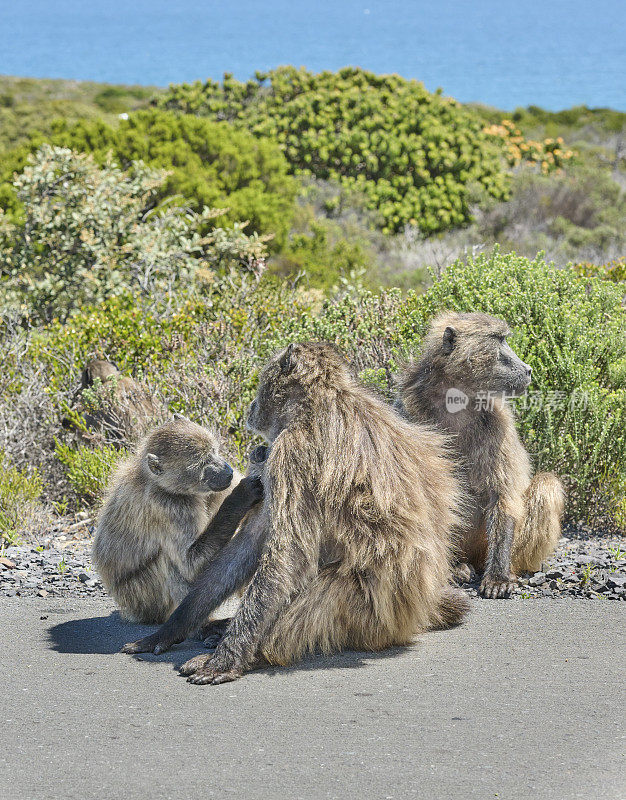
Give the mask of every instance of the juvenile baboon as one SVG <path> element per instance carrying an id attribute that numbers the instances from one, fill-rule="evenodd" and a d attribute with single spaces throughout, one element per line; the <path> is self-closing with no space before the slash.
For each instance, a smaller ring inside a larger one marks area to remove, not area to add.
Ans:
<path id="1" fill-rule="evenodd" d="M 156 428 L 140 445 L 137 453 L 122 464 L 114 477 L 99 517 L 93 548 L 94 563 L 107 589 L 126 616 L 143 623 L 162 623 L 185 596 L 202 568 L 228 541 L 247 512 L 262 497 L 262 484 L 255 475 L 243 478 L 229 466 L 219 453 L 217 439 L 210 431 L 188 420 L 180 418 Z"/>
<path id="2" fill-rule="evenodd" d="M 80 431 L 84 439 L 100 441 L 118 447 L 126 446 L 145 434 L 161 411 L 159 403 L 152 398 L 142 386 L 128 376 L 123 376 L 115 364 L 102 359 L 91 359 L 85 366 L 81 375 L 81 385 L 74 399 L 75 410 L 82 415 L 87 430 Z M 70 418 L 66 418 L 61 422 L 65 428 L 75 429 L 76 425 Z"/>
<path id="3" fill-rule="evenodd" d="M 532 477 L 529 457 L 516 431 L 513 414 L 505 396 L 522 395 L 531 382 L 531 368 L 521 361 L 505 341 L 511 330 L 505 322 L 482 313 L 445 313 L 434 320 L 424 341 L 420 360 L 408 367 L 399 380 L 398 406 L 410 420 L 421 423 L 433 422 L 452 437 L 465 487 L 470 500 L 470 519 L 462 538 L 462 560 L 457 573 L 467 580 L 471 575 L 470 566 L 484 571 L 480 592 L 486 598 L 506 597 L 512 590 L 520 571 L 536 571 L 554 549 L 560 536 L 560 522 L 564 505 L 564 495 L 560 480 L 552 473 L 541 473 Z"/>
<path id="4" fill-rule="evenodd" d="M 446 454 L 444 437 L 427 426 L 415 426 L 401 419 L 389 406 L 358 384 L 343 357 L 331 345 L 295 343 L 269 361 L 262 374 L 257 395 L 249 412 L 248 425 L 271 443 L 263 475 L 264 502 L 250 514 L 223 553 L 232 545 L 231 563 L 244 563 L 251 552 L 247 541 L 265 542 L 260 560 L 240 606 L 213 657 L 199 656 L 181 667 L 195 684 L 220 683 L 238 678 L 259 661 L 285 665 L 312 651 L 330 652 L 348 648 L 371 651 L 409 643 L 420 631 L 459 623 L 469 606 L 465 594 L 450 585 L 453 532 L 461 499 L 458 485 Z M 211 593 L 204 595 L 205 581 L 222 554 L 209 566 L 186 600 L 156 635 L 126 646 L 126 652 L 162 651 L 183 639 L 221 598 Z M 237 538 L 249 534 L 236 551 Z"/>

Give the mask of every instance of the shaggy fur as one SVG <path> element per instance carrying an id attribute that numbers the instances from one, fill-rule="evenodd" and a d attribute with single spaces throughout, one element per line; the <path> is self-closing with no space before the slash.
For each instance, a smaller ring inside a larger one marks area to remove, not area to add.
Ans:
<path id="1" fill-rule="evenodd" d="M 262 374 L 258 393 L 249 413 L 249 425 L 271 443 L 264 476 L 265 499 L 254 519 L 268 525 L 267 539 L 260 562 L 239 608 L 212 659 L 201 655 L 181 668 L 193 683 L 218 683 L 235 679 L 261 659 L 273 664 L 288 664 L 313 651 L 331 652 L 347 648 L 371 651 L 408 643 L 420 632 L 459 623 L 469 606 L 464 594 L 450 586 L 454 531 L 463 499 L 446 452 L 445 438 L 427 425 L 409 425 L 381 400 L 359 386 L 343 357 L 329 344 L 294 344 L 271 360 Z"/>
<path id="2" fill-rule="evenodd" d="M 141 623 L 162 623 L 186 595 L 192 583 L 205 565 L 229 540 L 246 512 L 260 499 L 261 492 L 250 479 L 243 479 L 219 456 L 217 439 L 209 430 L 187 420 L 177 419 L 156 429 L 140 445 L 137 454 L 122 464 L 114 477 L 99 517 L 93 548 L 94 563 L 107 589 L 119 605 L 124 615 Z"/>
<path id="3" fill-rule="evenodd" d="M 462 559 L 485 573 L 480 592 L 489 597 L 505 596 L 513 589 L 516 572 L 536 570 L 555 548 L 560 535 L 560 522 L 564 505 L 563 488 L 553 473 L 541 473 L 532 478 L 529 457 L 516 431 L 513 414 L 505 396 L 523 394 L 530 381 L 530 368 L 521 361 L 505 342 L 510 330 L 504 321 L 479 313 L 466 314 L 446 313 L 435 319 L 424 341 L 420 360 L 409 366 L 399 380 L 398 407 L 411 421 L 436 423 L 441 430 L 451 434 L 470 504 L 470 522 L 465 529 L 462 542 Z M 446 398 L 450 389 L 460 390 L 468 399 L 464 408 L 447 405 Z M 469 568 L 465 565 L 460 570 L 461 575 L 469 575 Z"/>

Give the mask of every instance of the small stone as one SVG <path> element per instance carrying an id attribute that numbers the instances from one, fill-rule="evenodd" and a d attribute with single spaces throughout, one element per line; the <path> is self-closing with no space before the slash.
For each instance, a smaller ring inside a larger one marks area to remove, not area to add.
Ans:
<path id="1" fill-rule="evenodd" d="M 9 559 L 5 557 L 0 557 L 0 566 L 7 569 L 14 569 L 16 568 L 16 564 Z"/>
<path id="2" fill-rule="evenodd" d="M 626 584 L 626 574 L 615 573 L 611 573 L 607 578 L 607 584 L 611 587 L 616 589 L 623 588 Z"/>
<path id="3" fill-rule="evenodd" d="M 49 593 L 49 592 L 43 589 L 40 589 L 37 594 L 41 597 L 47 597 Z"/>
<path id="4" fill-rule="evenodd" d="M 597 561 L 594 557 L 587 555 L 582 554 L 577 556 L 575 560 L 577 564 L 582 565 L 586 565 L 593 564 Z"/>
<path id="5" fill-rule="evenodd" d="M 530 578 L 528 583 L 532 586 L 539 586 L 546 582 L 546 577 L 545 573 L 541 572 L 537 572 Z"/>
<path id="6" fill-rule="evenodd" d="M 563 571 L 557 568 L 554 568 L 549 570 L 545 573 L 547 578 L 559 578 L 563 577 Z"/>
<path id="7" fill-rule="evenodd" d="M 78 578 L 81 582 L 86 583 L 91 580 L 91 575 L 84 571 L 80 571 L 78 575 Z"/>

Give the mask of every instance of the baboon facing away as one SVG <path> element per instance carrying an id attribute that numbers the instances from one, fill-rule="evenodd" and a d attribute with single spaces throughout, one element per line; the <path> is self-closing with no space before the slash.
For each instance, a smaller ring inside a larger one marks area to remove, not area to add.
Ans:
<path id="1" fill-rule="evenodd" d="M 217 439 L 210 431 L 188 420 L 180 418 L 156 428 L 140 445 L 137 453 L 122 464 L 114 477 L 99 517 L 93 548 L 94 563 L 107 589 L 126 616 L 143 623 L 162 623 L 184 597 L 204 565 L 222 549 L 248 511 L 262 497 L 262 485 L 255 475 L 243 478 L 229 466 L 219 453 Z"/>
<path id="2" fill-rule="evenodd" d="M 357 383 L 346 361 L 333 346 L 318 344 L 293 344 L 268 362 L 248 418 L 248 425 L 271 443 L 263 475 L 264 502 L 248 516 L 230 546 L 245 533 L 249 518 L 260 539 L 266 538 L 262 555 L 237 612 L 213 656 L 200 655 L 181 667 L 195 684 L 220 683 L 235 679 L 260 661 L 285 665 L 313 651 L 331 652 L 346 648 L 371 651 L 409 643 L 420 631 L 459 623 L 469 606 L 465 594 L 450 586 L 453 534 L 461 498 L 446 451 L 444 437 L 427 426 L 414 426 L 400 418 L 389 406 Z M 213 568 L 213 561 L 184 602 L 157 635 L 126 646 L 126 652 L 161 651 L 183 638 L 210 609 L 203 601 L 203 581 Z"/>
<path id="3" fill-rule="evenodd" d="M 531 369 L 517 357 L 505 340 L 511 331 L 505 322 L 482 313 L 445 313 L 434 320 L 424 341 L 420 360 L 410 366 L 399 379 L 398 407 L 411 420 L 419 423 L 433 422 L 452 437 L 461 473 L 470 502 L 470 521 L 464 530 L 458 574 L 467 580 L 471 574 L 469 565 L 484 572 L 480 590 L 483 596 L 493 598 L 507 596 L 515 585 L 516 575 L 523 571 L 536 571 L 558 543 L 564 503 L 563 488 L 553 473 L 541 473 L 532 477 L 529 457 L 517 433 L 512 412 L 505 397 L 523 394 L 531 381 Z"/>
<path id="4" fill-rule="evenodd" d="M 124 447 L 142 437 L 154 423 L 154 419 L 161 413 L 160 404 L 152 398 L 144 388 L 130 377 L 122 375 L 116 365 L 103 359 L 91 359 L 85 366 L 81 375 L 81 386 L 75 397 L 76 410 L 82 414 L 87 431 L 80 431 L 83 438 L 107 443 L 116 447 Z M 64 427 L 72 429 L 77 427 L 70 418 L 65 418 L 62 422 Z"/>

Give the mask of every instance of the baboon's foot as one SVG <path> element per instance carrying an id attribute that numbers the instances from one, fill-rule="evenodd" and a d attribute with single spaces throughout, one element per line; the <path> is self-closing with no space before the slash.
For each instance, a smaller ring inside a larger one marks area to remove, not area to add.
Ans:
<path id="1" fill-rule="evenodd" d="M 193 674 L 211 660 L 212 656 L 202 653 L 194 657 L 183 663 L 179 669 L 181 675 L 188 676 Z"/>
<path id="2" fill-rule="evenodd" d="M 231 620 L 229 619 L 225 619 L 221 620 L 217 620 L 208 624 L 201 630 L 200 635 L 203 640 L 204 647 L 211 650 L 216 649 L 224 634 Z"/>
<path id="3" fill-rule="evenodd" d="M 215 659 L 210 659 L 205 665 L 193 673 L 187 680 L 191 683 L 198 685 L 218 685 L 236 680 L 242 676 L 243 672 L 235 666 L 225 667 Z"/>
<path id="4" fill-rule="evenodd" d="M 215 685 L 233 681 L 239 678 L 243 674 L 243 670 L 229 658 L 225 658 L 217 656 L 207 656 L 202 654 L 187 661 L 180 669 L 181 674 L 189 676 L 188 681 L 197 685 L 204 685 L 211 684 Z"/>
<path id="5" fill-rule="evenodd" d="M 482 597 L 490 599 L 496 599 L 509 597 L 514 590 L 517 584 L 516 576 L 510 575 L 506 578 L 486 576 L 485 574 L 480 585 L 479 593 Z"/>
<path id="6" fill-rule="evenodd" d="M 469 563 L 461 562 L 453 568 L 453 576 L 455 581 L 460 584 L 463 583 L 470 583 L 476 578 L 476 571 Z"/>
<path id="7" fill-rule="evenodd" d="M 159 630 L 153 634 L 136 641 L 125 644 L 121 649 L 122 653 L 130 654 L 147 653 L 152 653 L 159 654 L 168 650 L 174 644 L 179 643 L 163 636 L 163 633 Z"/>

